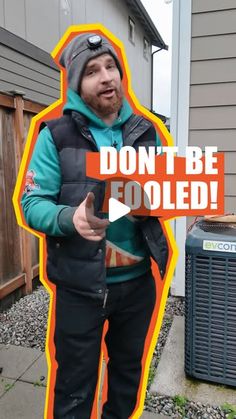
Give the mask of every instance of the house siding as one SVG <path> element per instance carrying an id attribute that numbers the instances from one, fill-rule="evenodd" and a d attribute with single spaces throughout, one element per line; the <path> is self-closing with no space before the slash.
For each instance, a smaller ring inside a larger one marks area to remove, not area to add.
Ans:
<path id="1" fill-rule="evenodd" d="M 189 127 L 189 145 L 210 146 L 217 145 L 219 150 L 225 152 L 225 212 L 236 212 L 236 206 L 236 93 L 236 5 L 235 0 L 192 0 L 192 22 L 191 55 L 190 96 Z"/>
<path id="2" fill-rule="evenodd" d="M 16 5 L 15 0 L 4 1 L 0 0 L 0 26 L 20 37 L 39 48 L 49 53 L 52 51 L 69 25 L 101 22 L 124 43 L 132 76 L 132 86 L 140 103 L 150 109 L 151 104 L 151 53 L 147 61 L 143 55 L 143 40 L 144 36 L 149 39 L 143 27 L 135 17 L 125 1 L 107 0 L 96 0 L 96 4 L 91 0 L 75 0 L 65 3 L 69 8 L 65 13 L 61 8 L 62 3 L 57 0 L 42 0 L 36 3 L 29 0 L 19 0 Z M 24 90 L 28 98 L 42 103 L 49 104 L 59 97 L 59 75 L 56 70 L 45 67 L 44 70 L 36 60 L 33 70 L 33 59 L 28 58 L 26 66 L 22 67 L 20 54 L 8 48 L 3 49 L 0 42 L 0 58 L 4 57 L 4 62 L 0 61 L 0 91 L 16 89 Z M 128 15 L 135 21 L 135 45 L 131 44 L 128 38 Z M 9 65 L 9 74 L 7 74 L 6 65 Z M 30 69 L 26 75 L 26 68 Z M 38 79 L 38 89 L 36 86 Z"/>
<path id="3" fill-rule="evenodd" d="M 192 4 L 192 12 L 195 13 L 214 11 L 226 10 L 235 9 L 235 0 L 194 0 Z"/>
<path id="4" fill-rule="evenodd" d="M 1 44 L 0 45 L 0 92 L 9 92 L 13 90 L 19 90 L 25 93 L 25 97 L 42 104 L 48 105 L 58 99 L 59 95 L 59 72 L 56 70 L 20 53 Z"/>

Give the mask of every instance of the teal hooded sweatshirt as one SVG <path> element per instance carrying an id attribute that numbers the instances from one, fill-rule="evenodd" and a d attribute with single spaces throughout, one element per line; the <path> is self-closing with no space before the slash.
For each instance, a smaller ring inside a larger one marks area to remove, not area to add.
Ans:
<path id="1" fill-rule="evenodd" d="M 59 158 L 50 130 L 46 127 L 39 133 L 27 173 L 25 187 L 21 202 L 25 218 L 29 226 L 50 236 L 70 236 L 76 232 L 72 219 L 75 208 L 57 204 L 61 186 L 61 178 Z M 107 279 L 108 283 L 125 281 L 138 277 L 150 269 L 150 258 L 141 236 L 137 220 L 133 217 L 125 216 L 110 224 L 106 232 L 106 255 Z M 77 93 L 68 88 L 67 101 L 64 110 L 73 110 L 79 112 L 89 119 L 89 126 L 99 150 L 101 146 L 110 146 L 116 142 L 118 152 L 122 146 L 122 126 L 132 114 L 132 110 L 125 98 L 118 117 L 111 126 L 106 125 L 103 121 L 94 114 Z M 161 145 L 158 135 L 156 145 Z"/>

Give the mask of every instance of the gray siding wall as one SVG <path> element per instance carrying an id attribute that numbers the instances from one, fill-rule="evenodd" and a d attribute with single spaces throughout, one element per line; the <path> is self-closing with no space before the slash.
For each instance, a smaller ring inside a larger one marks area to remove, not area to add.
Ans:
<path id="1" fill-rule="evenodd" d="M 217 145 L 219 150 L 225 152 L 225 212 L 236 212 L 236 0 L 192 0 L 192 27 L 190 105 L 189 134 L 189 144 L 203 147 L 207 145 Z"/>
<path id="2" fill-rule="evenodd" d="M 99 22 L 103 24 L 123 42 L 125 46 L 132 77 L 132 86 L 138 98 L 143 105 L 150 108 L 151 96 L 151 56 L 148 61 L 143 56 L 143 37 L 146 36 L 142 27 L 127 6 L 125 1 L 109 0 L 40 0 L 39 2 L 30 0 L 0 0 L 0 26 L 23 38 L 29 42 L 48 52 L 53 49 L 69 25 L 76 24 L 94 23 Z M 40 63 L 34 63 L 27 58 L 25 67 L 30 69 L 25 75 L 18 66 L 22 65 L 19 54 L 15 53 L 8 60 L 8 52 L 0 49 L 0 58 L 4 57 L 4 64 L 0 63 L 0 89 L 12 90 L 12 84 L 26 91 L 30 98 L 47 104 L 52 102 L 60 94 L 54 90 L 59 87 L 58 76 L 53 69 L 49 70 L 50 74 L 44 75 L 42 68 L 36 68 Z M 128 39 L 128 15 L 135 21 L 135 47 Z M 69 5 L 68 13 L 64 12 L 62 8 L 63 3 Z M 37 97 L 37 89 L 35 85 L 37 77 L 40 88 Z M 5 66 L 9 65 L 8 75 Z M 16 74 L 22 74 L 19 78 Z M 50 77 L 46 81 L 45 77 Z"/>
<path id="3" fill-rule="evenodd" d="M 59 96 L 59 72 L 37 61 L 1 44 L 0 45 L 0 92 L 9 92 L 13 90 L 19 90 L 25 93 L 25 97 L 39 103 L 47 105 L 55 101 Z"/>

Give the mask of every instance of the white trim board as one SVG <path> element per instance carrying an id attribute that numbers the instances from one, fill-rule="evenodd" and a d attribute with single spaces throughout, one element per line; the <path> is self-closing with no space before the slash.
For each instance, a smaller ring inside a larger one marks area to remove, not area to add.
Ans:
<path id="1" fill-rule="evenodd" d="M 171 133 L 174 139 L 176 145 L 179 149 L 179 155 L 185 155 L 185 148 L 188 144 L 189 116 L 190 73 L 191 49 L 191 0 L 174 0 L 173 5 L 172 60 L 172 80 L 171 103 Z M 185 296 L 185 249 L 186 227 L 186 217 L 179 217 L 174 222 L 174 228 L 175 236 L 179 251 L 179 256 L 171 288 L 172 295 L 181 296 Z"/>

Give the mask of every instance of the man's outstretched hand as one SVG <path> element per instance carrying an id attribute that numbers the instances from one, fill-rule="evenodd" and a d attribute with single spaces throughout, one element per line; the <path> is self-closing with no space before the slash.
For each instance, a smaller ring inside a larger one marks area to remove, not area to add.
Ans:
<path id="1" fill-rule="evenodd" d="M 80 235 L 84 238 L 88 240 L 94 241 L 98 241 L 102 240 L 105 236 L 105 232 L 110 223 L 108 219 L 100 219 L 94 215 L 94 205 L 95 195 L 91 192 L 89 192 L 84 200 L 79 206 L 76 210 L 73 217 L 73 222 L 76 229 Z"/>

